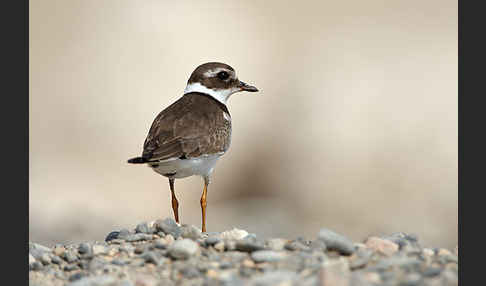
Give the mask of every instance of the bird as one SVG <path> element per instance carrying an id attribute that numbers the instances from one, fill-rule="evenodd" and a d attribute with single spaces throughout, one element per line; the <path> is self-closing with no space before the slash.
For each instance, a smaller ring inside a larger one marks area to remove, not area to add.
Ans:
<path id="1" fill-rule="evenodd" d="M 239 80 L 234 69 L 225 63 L 217 62 L 209 62 L 200 65 L 193 71 L 188 80 L 182 97 L 160 112 L 153 121 L 143 145 L 142 156 L 129 159 L 127 163 L 136 164 L 145 164 L 158 174 L 168 178 L 171 195 L 173 212 L 175 221 L 179 224 L 178 202 L 175 192 L 175 179 L 187 178 L 194 175 L 202 177 L 204 185 L 200 201 L 202 222 L 202 232 L 206 232 L 206 213 L 208 188 L 215 165 L 222 155 L 226 153 L 230 147 L 232 127 L 231 122 L 231 116 L 227 107 L 228 100 L 232 94 L 243 91 L 250 92 L 259 92 L 256 87 Z"/>

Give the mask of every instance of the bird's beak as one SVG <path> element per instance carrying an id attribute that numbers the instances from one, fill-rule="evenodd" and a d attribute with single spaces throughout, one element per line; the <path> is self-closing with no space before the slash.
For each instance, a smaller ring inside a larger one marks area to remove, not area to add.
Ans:
<path id="1" fill-rule="evenodd" d="M 248 84 L 244 82 L 240 81 L 239 83 L 239 87 L 241 91 L 256 92 L 259 90 L 255 87 Z"/>

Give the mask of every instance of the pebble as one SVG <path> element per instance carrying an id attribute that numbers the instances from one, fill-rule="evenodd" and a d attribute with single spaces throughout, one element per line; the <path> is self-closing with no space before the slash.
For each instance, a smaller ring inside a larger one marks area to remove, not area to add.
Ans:
<path id="1" fill-rule="evenodd" d="M 125 241 L 130 242 L 142 241 L 146 240 L 150 240 L 152 239 L 152 235 L 151 234 L 141 233 L 135 233 L 137 234 L 132 234 L 128 235 L 125 239 Z"/>
<path id="2" fill-rule="evenodd" d="M 225 243 L 222 241 L 218 242 L 214 245 L 214 247 L 215 249 L 221 252 L 223 252 L 225 249 Z"/>
<path id="3" fill-rule="evenodd" d="M 158 231 L 162 231 L 163 232 L 167 235 L 168 234 L 172 235 L 174 238 L 178 238 L 181 234 L 182 232 L 181 227 L 177 224 L 175 220 L 171 218 L 167 218 L 163 220 L 158 220 L 155 222 L 155 226 Z"/>
<path id="4" fill-rule="evenodd" d="M 173 243 L 168 249 L 168 252 L 171 257 L 175 259 L 187 259 L 196 253 L 199 249 L 199 247 L 197 243 L 189 239 L 181 239 L 183 240 L 178 240 Z"/>
<path id="5" fill-rule="evenodd" d="M 220 238 L 230 240 L 239 240 L 245 238 L 248 234 L 248 232 L 244 230 L 235 228 L 234 228 L 231 230 L 222 232 L 220 235 Z"/>
<path id="6" fill-rule="evenodd" d="M 366 241 L 365 243 L 367 247 L 373 250 L 383 254 L 387 256 L 390 256 L 399 250 L 399 245 L 389 240 L 384 239 L 376 237 L 369 237 Z"/>
<path id="7" fill-rule="evenodd" d="M 158 257 L 154 252 L 147 252 L 143 254 L 142 253 L 141 258 L 142 258 L 146 261 L 145 262 L 154 264 L 154 265 L 158 266 L 162 265 L 164 261 L 162 257 Z"/>
<path id="8" fill-rule="evenodd" d="M 275 251 L 279 251 L 283 250 L 285 246 L 288 241 L 285 239 L 277 238 L 273 238 L 275 239 L 270 239 L 266 241 L 265 245 L 270 249 Z"/>
<path id="9" fill-rule="evenodd" d="M 261 250 L 265 249 L 264 248 L 263 244 L 258 242 L 254 240 L 246 239 L 242 240 L 240 240 L 236 242 L 235 249 L 239 251 L 247 252 L 251 252 Z"/>
<path id="10" fill-rule="evenodd" d="M 254 277 L 250 280 L 249 285 L 258 286 L 278 285 L 279 286 L 290 286 L 296 281 L 298 277 L 296 273 L 288 271 L 282 270 L 277 271 L 273 271 L 265 272 L 263 275 Z"/>
<path id="11" fill-rule="evenodd" d="M 41 261 L 43 265 L 46 265 L 51 264 L 52 260 L 51 261 L 51 256 L 47 253 L 43 253 L 45 254 L 42 254 L 40 258 L 40 263 Z"/>
<path id="12" fill-rule="evenodd" d="M 112 232 L 111 232 L 106 236 L 105 241 L 108 242 L 112 240 L 117 239 L 120 233 L 119 231 L 114 231 Z"/>
<path id="13" fill-rule="evenodd" d="M 321 285 L 346 286 L 350 284 L 351 274 L 350 276 L 349 266 L 347 260 L 342 257 L 340 259 L 334 260 L 329 260 L 323 263 L 322 267 L 319 274 Z"/>
<path id="14" fill-rule="evenodd" d="M 100 276 L 88 277 L 84 277 L 80 279 L 67 284 L 67 286 L 108 286 L 112 284 L 116 281 L 114 277 L 107 275 L 102 275 Z"/>
<path id="15" fill-rule="evenodd" d="M 29 242 L 29 252 L 34 258 L 39 259 L 43 254 L 48 253 L 52 251 L 51 249 L 45 246 L 35 243 L 33 243 Z"/>
<path id="16" fill-rule="evenodd" d="M 258 250 L 260 251 L 256 251 L 251 254 L 251 257 L 254 261 L 258 263 L 263 262 L 276 262 L 281 260 L 287 256 L 284 252 L 280 252 L 269 250 Z"/>
<path id="17" fill-rule="evenodd" d="M 81 243 L 78 248 L 78 252 L 81 254 L 88 254 L 92 253 L 91 245 L 87 243 Z"/>
<path id="18" fill-rule="evenodd" d="M 135 232 L 138 233 L 152 234 L 156 232 L 156 228 L 153 225 L 153 223 L 144 222 L 139 224 L 138 224 L 135 229 Z"/>
<path id="19" fill-rule="evenodd" d="M 209 246 L 212 246 L 221 241 L 222 240 L 218 237 L 214 236 L 210 237 L 209 237 L 205 239 L 205 244 Z"/>
<path id="20" fill-rule="evenodd" d="M 63 254 L 63 256 L 64 260 L 68 262 L 68 263 L 72 263 L 78 260 L 77 256 L 71 251 L 65 251 Z"/>
<path id="21" fill-rule="evenodd" d="M 318 238 L 324 242 L 328 250 L 335 250 L 344 255 L 351 255 L 354 251 L 354 245 L 352 241 L 346 237 L 342 235 L 336 233 L 328 229 L 324 228 L 319 231 Z"/>
<path id="22" fill-rule="evenodd" d="M 65 250 L 64 246 L 60 245 L 56 245 L 53 249 L 53 253 L 58 256 L 62 256 L 62 254 L 63 254 Z"/>
<path id="23" fill-rule="evenodd" d="M 29 253 L 29 265 L 35 262 L 36 261 L 32 254 Z"/>
<path id="24" fill-rule="evenodd" d="M 181 228 L 181 237 L 186 238 L 193 239 L 191 240 L 196 240 L 202 237 L 202 233 L 200 229 L 192 225 L 183 225 Z"/>
<path id="25" fill-rule="evenodd" d="M 92 246 L 92 251 L 93 255 L 107 254 L 107 250 L 105 246 L 104 245 L 96 244 Z"/>

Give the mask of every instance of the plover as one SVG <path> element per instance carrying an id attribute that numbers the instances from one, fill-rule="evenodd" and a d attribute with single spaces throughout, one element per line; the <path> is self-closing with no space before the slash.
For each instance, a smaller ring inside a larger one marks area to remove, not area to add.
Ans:
<path id="1" fill-rule="evenodd" d="M 240 91 L 257 92 L 257 88 L 239 80 L 233 68 L 224 63 L 210 62 L 198 66 L 192 73 L 188 81 L 182 97 L 158 114 L 152 124 L 144 143 L 142 156 L 129 159 L 127 163 L 146 164 L 156 172 L 168 178 L 171 192 L 172 204 L 175 220 L 179 224 L 178 203 L 174 188 L 175 179 L 198 175 L 204 179 L 204 187 L 200 201 L 202 213 L 202 231 L 206 233 L 206 207 L 207 191 L 211 175 L 218 160 L 230 147 L 231 139 L 231 117 L 226 105 L 229 98 L 232 94 Z"/>

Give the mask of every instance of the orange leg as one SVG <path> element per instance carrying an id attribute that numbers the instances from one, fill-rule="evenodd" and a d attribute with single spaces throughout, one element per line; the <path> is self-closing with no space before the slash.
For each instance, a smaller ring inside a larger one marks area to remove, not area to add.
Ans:
<path id="1" fill-rule="evenodd" d="M 209 183 L 209 180 L 205 179 L 205 182 L 203 192 L 200 201 L 202 213 L 202 232 L 206 232 L 206 208 L 207 204 L 206 200 L 207 196 L 207 187 Z"/>
<path id="2" fill-rule="evenodd" d="M 175 179 L 169 179 L 169 183 L 171 191 L 172 199 L 172 206 L 174 214 L 175 219 L 177 223 L 179 223 L 178 208 L 178 201 L 175 195 L 174 187 L 174 183 Z"/>

